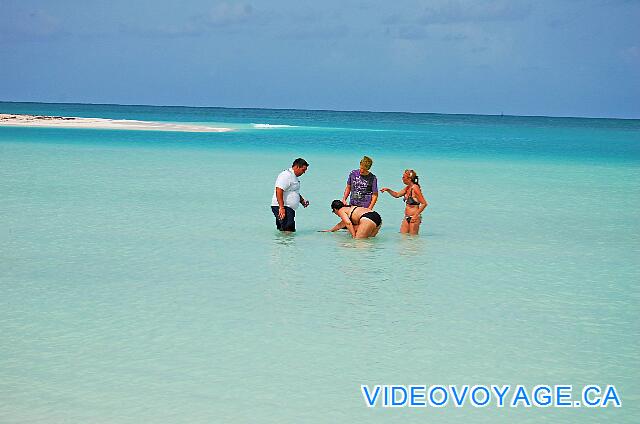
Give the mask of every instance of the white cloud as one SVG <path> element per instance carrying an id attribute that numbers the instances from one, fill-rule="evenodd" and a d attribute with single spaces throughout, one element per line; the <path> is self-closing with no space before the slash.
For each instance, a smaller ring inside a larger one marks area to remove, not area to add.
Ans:
<path id="1" fill-rule="evenodd" d="M 152 26 L 126 25 L 121 26 L 121 32 L 146 37 L 184 37 L 199 36 L 212 31 L 221 30 L 230 31 L 237 27 L 241 27 L 245 28 L 259 26 L 265 22 L 264 16 L 259 16 L 251 5 L 247 3 L 232 3 L 220 2 L 208 9 L 183 21 L 168 22 L 164 24 Z"/>
<path id="2" fill-rule="evenodd" d="M 250 4 L 234 3 L 218 3 L 201 17 L 200 21 L 206 25 L 218 27 L 245 23 L 251 20 L 255 16 L 253 8 Z"/>
<path id="3" fill-rule="evenodd" d="M 10 14 L 0 14 L 0 35 L 3 39 L 20 40 L 39 40 L 53 38 L 64 34 L 62 22 L 58 17 L 52 15 L 41 9 L 35 10 L 20 10 Z"/>
<path id="4" fill-rule="evenodd" d="M 620 54 L 623 59 L 630 62 L 634 62 L 640 60 L 640 46 L 631 46 L 621 50 Z"/>
<path id="5" fill-rule="evenodd" d="M 386 17 L 383 21 L 384 24 L 391 25 L 409 24 L 430 25 L 500 21 L 514 21 L 524 19 L 531 14 L 532 7 L 526 3 L 503 0 L 487 1 L 455 0 L 446 0 L 438 2 L 430 2 L 426 8 L 414 10 L 411 14 L 400 14 L 396 13 Z"/>

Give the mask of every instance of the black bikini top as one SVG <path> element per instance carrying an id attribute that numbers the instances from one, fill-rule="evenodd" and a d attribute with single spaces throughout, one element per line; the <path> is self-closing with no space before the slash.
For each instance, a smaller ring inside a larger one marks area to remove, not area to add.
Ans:
<path id="1" fill-rule="evenodd" d="M 416 206 L 420 205 L 420 202 L 412 197 L 411 195 L 413 190 L 413 188 L 412 186 L 410 193 L 407 193 L 405 200 L 406 205 L 412 206 Z"/>
<path id="2" fill-rule="evenodd" d="M 352 218 L 352 216 L 354 212 L 358 207 L 359 206 L 354 206 L 354 207 L 351 212 L 349 216 L 349 220 L 353 223 Z"/>

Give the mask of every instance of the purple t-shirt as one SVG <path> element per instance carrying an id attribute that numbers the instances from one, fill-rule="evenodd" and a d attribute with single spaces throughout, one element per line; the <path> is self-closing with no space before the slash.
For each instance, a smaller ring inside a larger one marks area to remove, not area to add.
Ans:
<path id="1" fill-rule="evenodd" d="M 357 206 L 367 207 L 371 204 L 372 193 L 378 193 L 377 180 L 376 176 L 370 172 L 366 175 L 362 175 L 359 169 L 357 169 L 350 172 L 347 183 L 351 187 L 350 196 L 350 204 Z"/>

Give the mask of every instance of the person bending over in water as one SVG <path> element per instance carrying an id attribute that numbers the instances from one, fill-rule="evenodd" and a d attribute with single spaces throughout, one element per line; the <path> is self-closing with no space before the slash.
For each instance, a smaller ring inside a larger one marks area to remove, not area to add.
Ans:
<path id="1" fill-rule="evenodd" d="M 364 238 L 375 237 L 380 229 L 382 222 L 380 215 L 376 212 L 370 209 L 365 207 L 345 205 L 341 200 L 334 200 L 331 204 L 332 212 L 340 217 L 341 221 L 332 228 L 324 232 L 334 232 L 342 228 L 347 228 L 353 238 L 359 239 Z"/>
<path id="2" fill-rule="evenodd" d="M 402 190 L 397 192 L 385 187 L 380 190 L 382 193 L 387 192 L 392 196 L 396 198 L 403 197 L 405 202 L 405 215 L 400 228 L 400 232 L 414 235 L 418 234 L 422 218 L 421 214 L 428 204 L 422 193 L 421 188 L 418 182 L 419 178 L 414 170 L 405 170 L 402 177 L 402 180 L 405 186 Z"/>

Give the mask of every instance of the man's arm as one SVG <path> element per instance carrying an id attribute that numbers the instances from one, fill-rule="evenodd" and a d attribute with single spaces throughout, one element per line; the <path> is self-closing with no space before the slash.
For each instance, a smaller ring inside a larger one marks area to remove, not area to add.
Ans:
<path id="1" fill-rule="evenodd" d="M 302 195 L 299 195 L 300 201 L 300 202 L 303 206 L 305 209 L 308 205 L 309 207 L 309 201 L 305 200 Z"/>
<path id="2" fill-rule="evenodd" d="M 285 217 L 286 213 L 284 207 L 284 202 L 283 195 L 284 191 L 281 187 L 276 187 L 275 190 L 276 198 L 279 206 L 278 219 L 283 220 Z"/>

